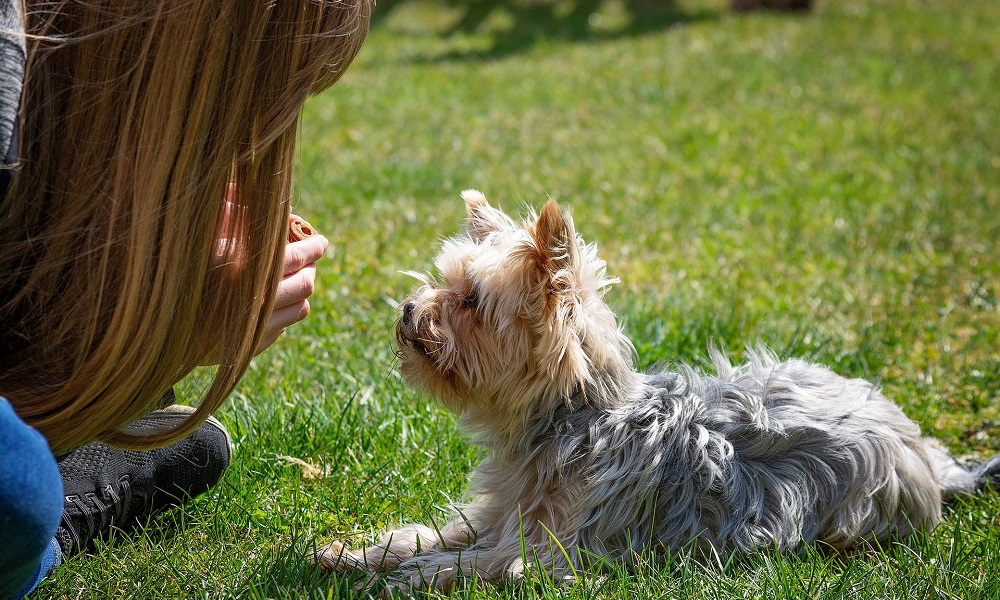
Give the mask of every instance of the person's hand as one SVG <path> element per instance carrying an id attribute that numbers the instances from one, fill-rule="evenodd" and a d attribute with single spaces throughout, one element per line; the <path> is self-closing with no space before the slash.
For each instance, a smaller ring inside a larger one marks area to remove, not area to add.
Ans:
<path id="1" fill-rule="evenodd" d="M 287 327 L 306 318 L 310 309 L 308 298 L 313 294 L 316 273 L 315 262 L 323 256 L 329 244 L 325 237 L 317 234 L 300 241 L 288 243 L 285 250 L 283 276 L 278 286 L 273 312 L 269 316 L 265 336 L 256 350 L 258 354 L 268 347 L 284 332 Z"/>

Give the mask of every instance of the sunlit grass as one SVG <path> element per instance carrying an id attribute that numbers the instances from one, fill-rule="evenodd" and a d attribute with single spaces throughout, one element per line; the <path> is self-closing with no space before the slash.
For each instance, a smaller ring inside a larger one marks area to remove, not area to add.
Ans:
<path id="1" fill-rule="evenodd" d="M 702 364 L 709 343 L 739 355 L 745 344 L 763 340 L 781 353 L 820 361 L 846 375 L 879 378 L 888 395 L 957 454 L 981 457 L 1000 450 L 1000 135 L 999 4 L 990 0 L 924 2 L 903 0 L 819 2 L 812 14 L 731 16 L 721 1 L 604 2 L 593 19 L 579 19 L 570 0 L 547 12 L 508 3 L 407 1 L 379 3 L 380 18 L 359 61 L 336 87 L 308 104 L 302 130 L 296 209 L 332 240 L 309 318 L 258 359 L 238 393 L 219 415 L 238 443 L 235 462 L 216 491 L 64 566 L 36 595 L 57 598 L 345 598 L 351 583 L 323 576 L 305 561 L 315 544 L 341 538 L 360 545 L 393 523 L 441 518 L 440 507 L 460 497 L 476 451 L 465 443 L 451 416 L 401 382 L 391 344 L 394 304 L 413 284 L 399 270 L 428 270 L 441 238 L 457 230 L 463 213 L 458 191 L 475 186 L 512 213 L 554 197 L 569 207 L 583 236 L 598 243 L 612 273 L 623 280 L 608 296 L 639 350 L 641 366 L 686 361 Z M 592 598 L 1000 598 L 1000 496 L 990 493 L 948 509 L 943 526 L 927 537 L 845 557 L 768 555 L 716 566 L 651 555 L 630 573 L 618 569 L 559 588 L 538 581 L 514 588 L 460 591 L 457 597 Z M 474 29 L 454 29 L 468 20 L 465 5 L 489 9 Z M 181 391 L 193 400 L 198 384 L 194 378 Z M 311 478 L 295 458 L 326 475 Z"/>

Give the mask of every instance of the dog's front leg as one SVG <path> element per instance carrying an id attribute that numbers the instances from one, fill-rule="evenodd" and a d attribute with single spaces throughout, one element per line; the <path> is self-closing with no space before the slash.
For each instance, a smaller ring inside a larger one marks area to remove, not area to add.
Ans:
<path id="1" fill-rule="evenodd" d="M 369 570 L 382 571 L 389 570 L 423 552 L 438 549 L 450 549 L 467 547 L 475 541 L 476 535 L 471 523 L 461 517 L 450 522 L 441 529 L 433 529 L 424 525 L 410 524 L 386 533 L 377 544 L 360 551 L 347 551 L 342 542 L 334 542 L 324 548 L 317 551 L 316 558 L 323 570 L 342 572 L 353 570 Z"/>
<path id="2" fill-rule="evenodd" d="M 417 556 L 399 565 L 398 570 L 388 575 L 386 590 L 395 589 L 407 595 L 415 591 L 435 589 L 446 591 L 452 589 L 459 580 L 471 580 L 475 578 L 494 582 L 503 576 L 508 558 L 497 556 L 496 552 L 488 549 L 472 548 L 452 551 L 435 551 Z"/>
<path id="3" fill-rule="evenodd" d="M 576 555 L 575 549 L 564 550 L 546 542 L 532 544 L 522 539 L 491 539 L 488 534 L 469 547 L 447 551 L 432 551 L 420 554 L 400 564 L 397 570 L 389 575 L 388 586 L 406 594 L 416 590 L 450 590 L 460 580 L 478 580 L 494 582 L 520 580 L 529 571 L 546 573 L 547 577 L 555 581 L 572 581 L 576 573 L 573 564 L 566 559 Z"/>

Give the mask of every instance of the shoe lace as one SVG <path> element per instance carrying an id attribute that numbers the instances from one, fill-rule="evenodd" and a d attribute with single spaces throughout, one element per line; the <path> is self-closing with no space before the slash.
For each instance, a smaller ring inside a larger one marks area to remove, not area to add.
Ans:
<path id="1" fill-rule="evenodd" d="M 124 474 L 117 482 L 117 487 L 112 483 L 107 484 L 103 490 L 104 501 L 95 493 L 91 492 L 83 495 L 68 495 L 65 499 L 74 506 L 83 518 L 86 525 L 85 531 L 77 527 L 83 523 L 74 523 L 74 519 L 64 519 L 63 523 L 70 534 L 74 544 L 85 545 L 101 532 L 122 521 L 129 512 L 132 497 L 130 477 Z"/>

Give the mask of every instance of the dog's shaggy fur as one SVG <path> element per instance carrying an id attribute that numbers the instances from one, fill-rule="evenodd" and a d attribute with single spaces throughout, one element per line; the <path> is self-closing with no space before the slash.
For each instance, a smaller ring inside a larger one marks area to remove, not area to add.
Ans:
<path id="1" fill-rule="evenodd" d="M 765 348 L 749 351 L 749 363 L 734 367 L 718 351 L 712 354 L 716 375 L 704 375 L 684 366 L 675 372 L 636 373 L 633 369 L 634 349 L 601 297 L 612 282 L 594 248 L 578 238 L 570 218 L 551 201 L 521 226 L 488 204 L 480 192 L 464 192 L 469 217 L 466 232 L 446 241 L 436 261 L 440 281 L 419 275 L 424 285 L 406 302 L 396 329 L 405 376 L 454 411 L 488 456 L 473 472 L 470 503 L 442 529 L 412 524 L 387 534 L 378 545 L 352 554 L 337 542 L 319 552 L 319 563 L 330 570 L 395 570 L 393 580 L 398 587 L 450 586 L 458 575 L 491 580 L 517 577 L 532 563 L 562 578 L 598 558 L 627 561 L 649 546 L 675 550 L 685 546 L 720 555 L 757 549 L 794 550 L 815 541 L 837 550 L 935 525 L 941 517 L 942 497 L 974 491 L 984 474 L 968 472 L 919 432 L 919 428 L 867 381 L 840 377 L 824 367 L 799 360 L 780 361 Z"/>

